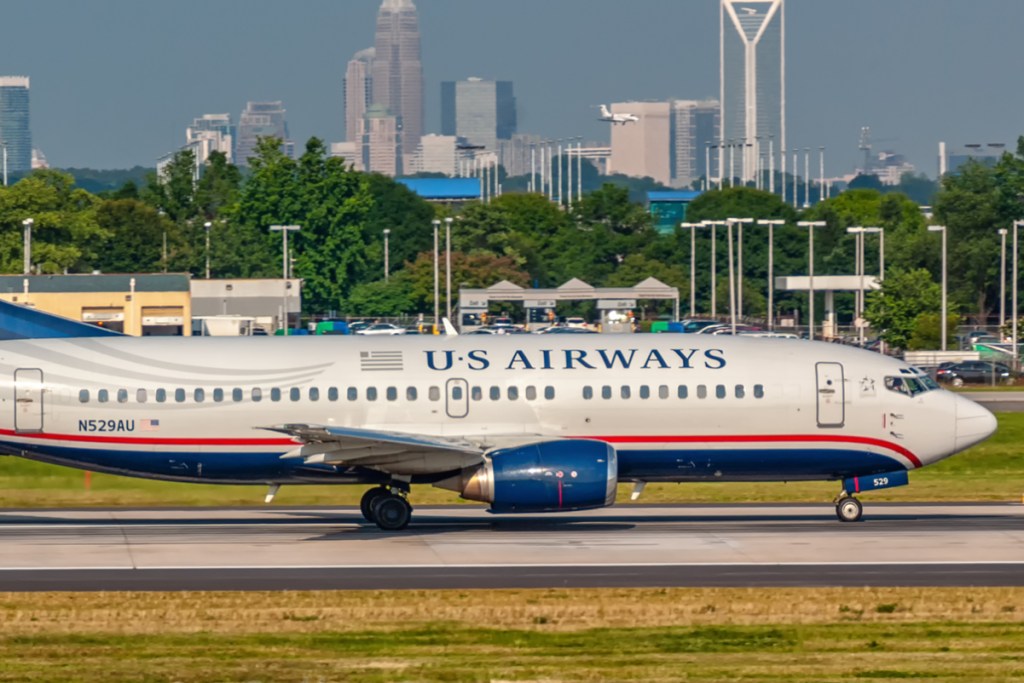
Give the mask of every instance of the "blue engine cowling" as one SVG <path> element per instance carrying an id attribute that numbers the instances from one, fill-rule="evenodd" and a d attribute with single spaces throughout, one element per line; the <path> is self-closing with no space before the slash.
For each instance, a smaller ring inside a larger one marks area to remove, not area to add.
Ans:
<path id="1" fill-rule="evenodd" d="M 490 503 L 493 512 L 549 512 L 577 510 L 609 506 L 614 503 L 617 483 L 617 456 L 613 447 L 603 442 L 587 440 L 564 440 L 543 442 L 493 451 L 488 454 L 486 462 L 473 475 L 463 489 L 463 497 Z"/>

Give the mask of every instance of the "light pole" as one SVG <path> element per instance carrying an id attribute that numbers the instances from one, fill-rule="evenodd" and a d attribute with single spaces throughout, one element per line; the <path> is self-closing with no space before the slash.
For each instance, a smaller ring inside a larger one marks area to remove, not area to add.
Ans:
<path id="1" fill-rule="evenodd" d="M 383 229 L 384 249 L 384 270 L 385 282 L 389 282 L 389 237 L 391 230 L 389 229 Z"/>
<path id="2" fill-rule="evenodd" d="M 1013 368 L 1015 371 L 1019 369 L 1018 336 L 1018 254 L 1018 229 L 1024 222 L 1020 220 L 1014 220 L 1013 225 L 1012 270 L 1012 279 L 1013 283 L 1012 296 L 1012 334 L 1013 356 Z"/>
<path id="3" fill-rule="evenodd" d="M 8 186 L 8 154 L 7 145 L 5 141 L 0 141 L 0 146 L 2 146 L 2 155 L 3 177 L 3 186 L 6 187 Z"/>
<path id="4" fill-rule="evenodd" d="M 929 232 L 942 232 L 942 289 L 941 312 L 941 329 L 940 334 L 942 351 L 947 351 L 947 228 L 943 225 L 931 225 L 927 228 Z"/>
<path id="5" fill-rule="evenodd" d="M 729 292 L 730 310 L 731 332 L 735 338 L 737 331 L 735 274 L 734 267 L 733 242 L 733 221 L 727 221 L 728 271 L 729 269 Z"/>
<path id="6" fill-rule="evenodd" d="M 754 218 L 728 218 L 727 221 L 732 223 L 738 225 L 737 240 L 737 268 L 738 276 L 736 288 L 737 290 L 737 302 L 739 316 L 742 316 L 743 308 L 743 280 L 744 276 L 743 259 L 743 224 L 747 223 L 754 224 Z"/>
<path id="7" fill-rule="evenodd" d="M 1006 296 L 1005 292 L 1006 268 L 1006 237 L 1009 230 L 1002 228 L 997 231 L 1000 236 L 1001 242 L 1000 273 L 1000 315 L 999 319 L 1000 339 L 1002 341 L 1002 329 L 1005 324 L 1005 300 Z"/>
<path id="8" fill-rule="evenodd" d="M 774 283 L 773 279 L 774 263 L 773 251 L 774 231 L 775 226 L 781 226 L 785 224 L 785 220 L 779 219 L 761 219 L 757 220 L 757 225 L 767 225 L 769 230 L 768 237 L 768 312 L 768 330 L 774 331 Z"/>
<path id="9" fill-rule="evenodd" d="M 439 307 L 439 236 L 438 232 L 440 224 L 440 219 L 432 219 L 433 233 L 433 241 L 434 249 L 433 253 L 434 273 L 434 319 L 435 329 L 440 316 Z"/>
<path id="10" fill-rule="evenodd" d="M 798 221 L 797 225 L 801 227 L 805 227 L 809 229 L 809 249 L 808 253 L 809 273 L 809 278 L 808 317 L 809 339 L 814 340 L 814 241 L 813 237 L 815 228 L 819 227 L 823 227 L 828 224 L 824 221 Z"/>
<path id="11" fill-rule="evenodd" d="M 23 219 L 23 274 L 29 274 L 31 271 L 31 251 L 32 229 L 34 222 L 32 218 Z"/>
<path id="12" fill-rule="evenodd" d="M 280 231 L 282 235 L 283 283 L 282 316 L 282 334 L 288 337 L 289 329 L 289 320 L 287 304 L 287 300 L 289 263 L 288 240 L 288 233 L 300 230 L 302 226 L 296 225 L 272 225 L 268 228 L 272 231 Z"/>
<path id="13" fill-rule="evenodd" d="M 452 314 L 451 291 L 451 229 L 453 218 L 447 216 L 444 220 L 446 225 L 446 315 L 450 323 Z"/>
<path id="14" fill-rule="evenodd" d="M 212 224 L 209 220 L 204 223 L 205 233 L 205 279 L 210 280 L 210 236 Z"/>
<path id="15" fill-rule="evenodd" d="M 696 228 L 703 227 L 703 223 L 690 223 L 684 222 L 680 224 L 681 228 L 690 230 L 691 241 L 690 258 L 690 318 L 696 318 L 695 297 L 695 284 L 696 280 L 695 269 L 696 264 L 695 253 L 695 246 Z"/>
<path id="16" fill-rule="evenodd" d="M 864 234 L 866 230 L 863 226 L 851 226 L 846 229 L 847 234 L 855 234 L 855 273 L 859 279 L 859 285 L 856 298 L 855 313 L 859 334 L 859 342 L 861 347 L 864 347 L 863 319 L 864 303 Z"/>
<path id="17" fill-rule="evenodd" d="M 724 224 L 720 221 L 708 220 L 702 220 L 702 224 L 710 227 L 711 231 L 711 286 L 710 290 L 711 302 L 711 317 L 716 319 L 717 313 L 717 285 L 716 281 L 717 277 L 716 268 L 716 240 L 717 226 Z"/>

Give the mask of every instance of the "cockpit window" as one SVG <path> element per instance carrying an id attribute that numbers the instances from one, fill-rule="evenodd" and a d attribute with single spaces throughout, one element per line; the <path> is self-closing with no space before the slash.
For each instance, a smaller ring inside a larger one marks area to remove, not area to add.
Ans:
<path id="1" fill-rule="evenodd" d="M 888 390 L 906 395 L 912 397 L 931 390 L 938 389 L 938 385 L 932 379 L 926 375 L 921 375 L 915 376 L 910 374 L 901 376 L 887 376 L 885 379 L 885 385 Z"/>

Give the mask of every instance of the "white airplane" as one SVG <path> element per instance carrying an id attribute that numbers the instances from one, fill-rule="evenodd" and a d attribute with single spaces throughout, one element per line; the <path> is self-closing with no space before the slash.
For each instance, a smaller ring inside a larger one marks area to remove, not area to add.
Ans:
<path id="1" fill-rule="evenodd" d="M 759 339 L 686 334 L 349 337 L 133 338 L 4 303 L 0 305 L 0 426 L 0 451 L 60 465 L 146 478 L 209 483 L 262 483 L 269 486 L 268 503 L 282 484 L 319 483 L 371 484 L 360 505 L 365 518 L 386 530 L 404 529 L 412 517 L 407 495 L 411 484 L 431 484 L 489 504 L 492 512 L 551 512 L 611 506 L 618 482 L 634 483 L 634 498 L 648 482 L 841 480 L 835 511 L 842 522 L 862 519 L 857 493 L 908 484 L 908 472 L 940 460 L 990 437 L 997 425 L 991 413 L 971 400 L 940 389 L 926 374 L 898 360 L 850 347 L 793 339 Z"/>
<path id="2" fill-rule="evenodd" d="M 624 125 L 631 122 L 635 122 L 639 121 L 639 117 L 629 113 L 613 113 L 608 109 L 607 105 L 602 104 L 600 107 L 600 116 L 599 120 L 609 122 L 615 125 L 620 124 Z"/>

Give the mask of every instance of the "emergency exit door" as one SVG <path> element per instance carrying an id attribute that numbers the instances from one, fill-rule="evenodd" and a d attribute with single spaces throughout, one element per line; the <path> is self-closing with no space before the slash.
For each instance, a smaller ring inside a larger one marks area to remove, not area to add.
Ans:
<path id="1" fill-rule="evenodd" d="M 845 416 L 845 400 L 843 374 L 843 367 L 840 363 L 828 362 L 821 362 L 816 364 L 817 425 L 821 428 L 836 428 L 844 426 Z"/>
<path id="2" fill-rule="evenodd" d="M 15 432 L 41 432 L 43 428 L 43 374 L 41 369 L 17 369 L 14 374 L 15 394 Z"/>

